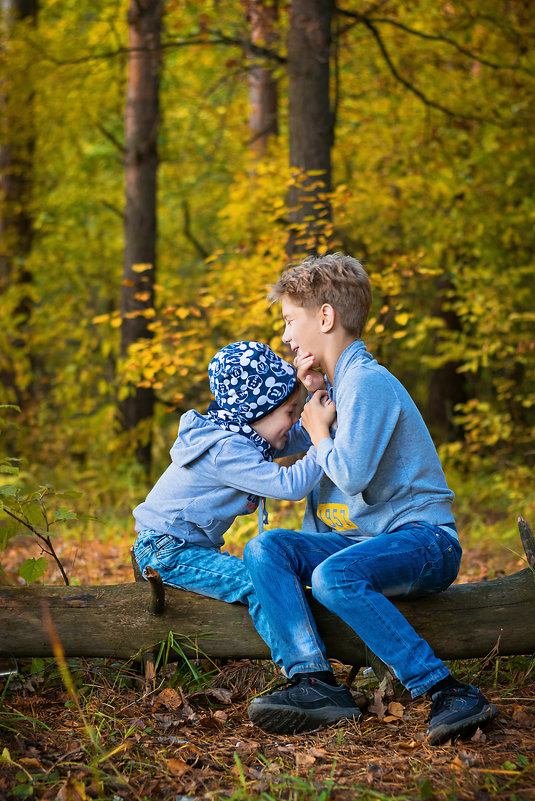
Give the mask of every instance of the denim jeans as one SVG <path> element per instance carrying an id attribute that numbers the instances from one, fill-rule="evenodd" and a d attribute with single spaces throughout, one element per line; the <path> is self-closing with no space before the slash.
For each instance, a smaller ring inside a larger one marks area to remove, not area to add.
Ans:
<path id="1" fill-rule="evenodd" d="M 277 652 L 277 644 L 271 642 L 270 629 L 254 589 L 247 569 L 242 559 L 222 552 L 214 548 L 207 548 L 189 543 L 185 540 L 151 530 L 145 530 L 139 533 L 134 545 L 134 553 L 141 572 L 145 576 L 145 569 L 149 566 L 157 570 L 164 583 L 205 596 L 230 603 L 238 602 L 247 606 L 253 623 L 259 634 L 270 647 L 274 661 L 280 664 L 280 658 Z"/>
<path id="2" fill-rule="evenodd" d="M 302 587 L 309 586 L 318 601 L 345 621 L 359 636 L 371 651 L 389 666 L 413 696 L 420 695 L 450 672 L 389 599 L 428 594 L 446 589 L 456 578 L 462 552 L 458 541 L 438 527 L 422 523 L 415 523 L 355 544 L 339 533 L 308 533 L 281 529 L 267 531 L 250 540 L 245 547 L 244 559 L 266 617 L 269 622 L 278 653 L 288 677 L 296 673 L 331 669 Z"/>

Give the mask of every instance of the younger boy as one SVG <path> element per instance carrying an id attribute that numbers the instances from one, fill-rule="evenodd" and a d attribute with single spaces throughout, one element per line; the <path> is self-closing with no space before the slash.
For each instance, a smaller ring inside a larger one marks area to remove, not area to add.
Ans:
<path id="1" fill-rule="evenodd" d="M 371 650 L 390 667 L 414 697 L 427 692 L 433 701 L 427 737 L 432 745 L 473 731 L 492 720 L 497 711 L 474 686 L 458 683 L 389 599 L 442 591 L 455 580 L 462 555 L 451 509 L 453 493 L 448 489 L 436 450 L 422 418 L 413 401 L 398 380 L 368 353 L 361 338 L 372 299 L 368 276 L 358 261 L 342 254 L 331 254 L 307 260 L 284 274 L 273 288 L 269 298 L 280 301 L 286 326 L 282 340 L 293 349 L 299 376 L 313 394 L 300 418 L 317 450 L 317 460 L 326 473 L 309 499 L 301 532 L 274 529 L 249 541 L 243 555 L 290 683 L 289 687 L 254 699 L 249 706 L 250 719 L 266 731 L 285 733 L 295 732 L 359 715 L 345 696 L 342 701 L 302 587 L 309 585 L 315 598 L 349 624 Z M 321 403 L 323 376 L 313 368 L 321 368 L 337 406 L 337 430 L 331 434 L 329 417 Z"/>
<path id="2" fill-rule="evenodd" d="M 238 515 L 259 511 L 259 522 L 266 497 L 291 500 L 304 498 L 319 481 L 322 471 L 316 463 L 314 448 L 298 423 L 300 392 L 295 369 L 264 344 L 248 341 L 229 344 L 215 355 L 208 367 L 210 387 L 217 404 L 205 416 L 192 409 L 182 416 L 176 441 L 171 449 L 171 463 L 142 503 L 133 510 L 138 534 L 134 547 L 136 560 L 142 572 L 149 566 L 157 570 L 165 583 L 227 602 L 240 602 L 247 605 L 257 631 L 270 646 L 277 662 L 277 645 L 272 643 L 268 624 L 264 617 L 243 560 L 221 552 L 225 533 Z M 290 467 L 282 467 L 272 461 L 275 457 L 307 450 L 306 456 Z M 324 415 L 331 422 L 336 414 L 333 403 Z"/>

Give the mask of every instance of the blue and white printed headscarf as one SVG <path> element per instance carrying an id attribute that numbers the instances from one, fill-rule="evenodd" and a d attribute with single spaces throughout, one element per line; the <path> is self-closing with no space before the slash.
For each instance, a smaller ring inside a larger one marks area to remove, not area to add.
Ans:
<path id="1" fill-rule="evenodd" d="M 268 345 L 252 341 L 244 341 L 227 345 L 214 356 L 208 367 L 210 387 L 218 408 L 209 410 L 208 415 L 212 420 L 223 428 L 246 436 L 259 448 L 266 459 L 272 460 L 271 448 L 266 440 L 254 431 L 250 424 L 261 419 L 282 405 L 295 390 L 297 383 L 295 368 L 276 354 Z"/>

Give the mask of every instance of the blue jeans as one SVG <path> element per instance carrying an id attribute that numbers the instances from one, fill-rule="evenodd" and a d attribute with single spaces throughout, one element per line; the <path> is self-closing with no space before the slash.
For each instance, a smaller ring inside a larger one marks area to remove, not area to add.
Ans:
<path id="1" fill-rule="evenodd" d="M 250 540 L 245 547 L 244 559 L 266 617 L 269 622 L 276 648 L 288 677 L 298 673 L 331 669 L 326 653 L 304 593 L 303 586 L 310 586 L 314 597 L 323 605 L 344 620 L 359 636 L 370 650 L 389 666 L 414 697 L 421 694 L 450 673 L 447 668 L 389 599 L 433 593 L 446 589 L 454 580 L 458 572 L 462 552 L 458 541 L 438 527 L 422 523 L 414 523 L 356 544 L 339 533 L 308 533 L 281 529 L 267 531 Z"/>
<path id="2" fill-rule="evenodd" d="M 207 548 L 191 544 L 184 540 L 151 530 L 146 530 L 139 533 L 134 545 L 134 553 L 141 572 L 145 576 L 145 569 L 149 566 L 157 570 L 164 583 L 205 596 L 230 603 L 238 602 L 247 606 L 253 623 L 259 634 L 270 647 L 274 661 L 280 663 L 276 643 L 271 643 L 270 629 L 254 589 L 247 569 L 242 559 L 222 552 L 214 548 Z"/>

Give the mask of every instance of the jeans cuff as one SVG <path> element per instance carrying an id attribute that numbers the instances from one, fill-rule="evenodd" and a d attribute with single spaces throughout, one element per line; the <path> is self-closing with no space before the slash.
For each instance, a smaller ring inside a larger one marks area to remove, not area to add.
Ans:
<path id="1" fill-rule="evenodd" d="M 324 662 L 320 664 L 305 663 L 292 667 L 288 674 L 289 678 L 299 673 L 309 673 L 325 671 L 332 671 L 332 667 L 329 662 Z"/>
<path id="2" fill-rule="evenodd" d="M 414 698 L 422 695 L 429 690 L 432 686 L 448 676 L 450 672 L 445 665 L 443 670 L 439 670 L 433 673 L 424 684 L 419 685 L 417 688 L 411 689 L 411 694 L 412 698 Z"/>

